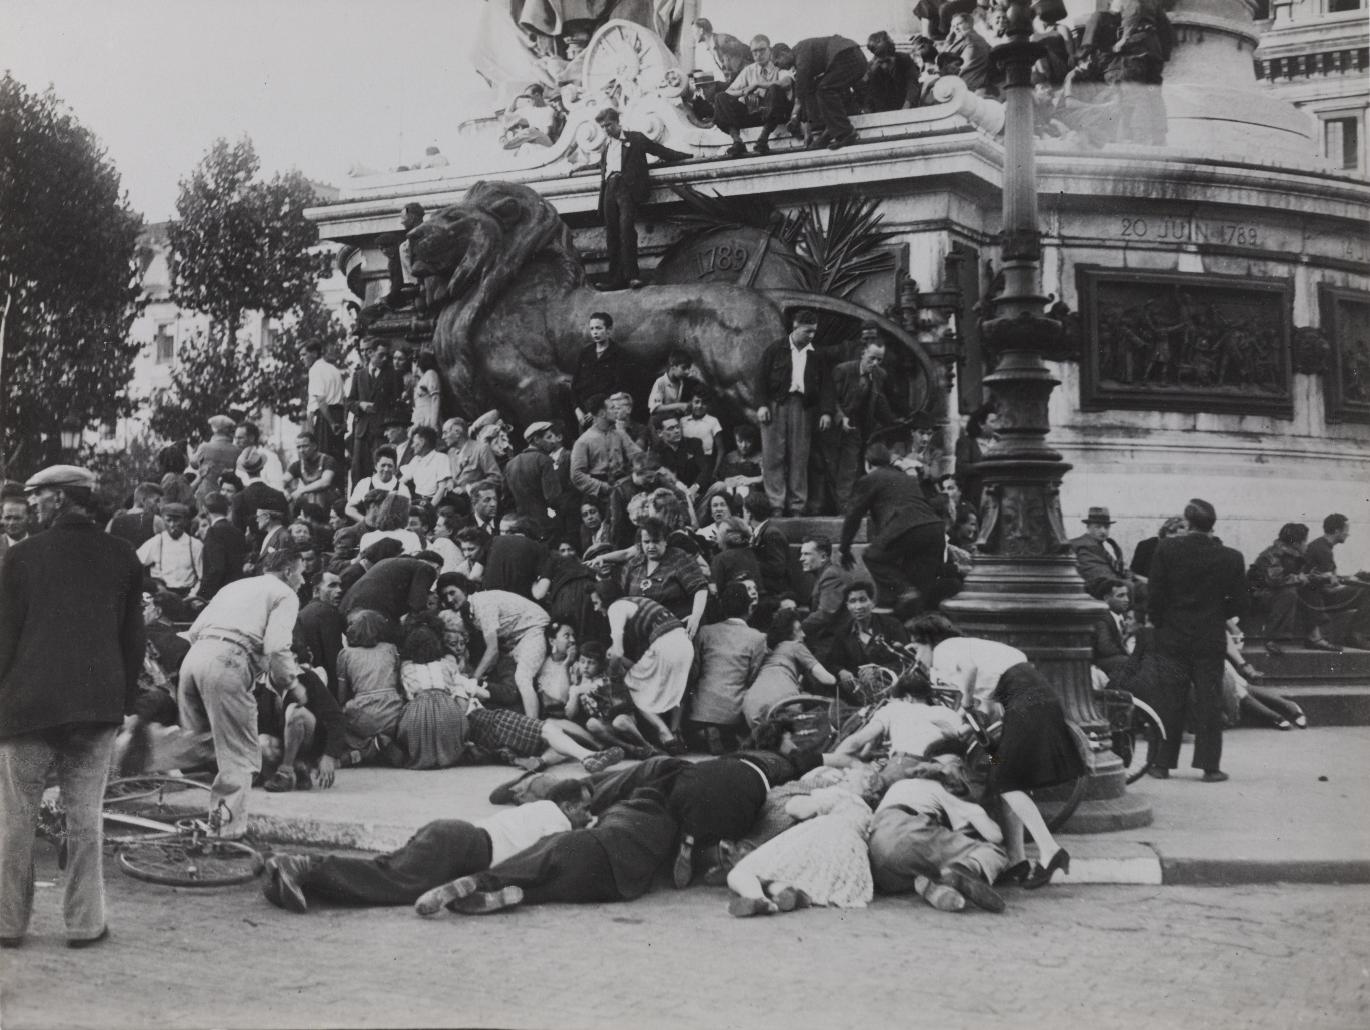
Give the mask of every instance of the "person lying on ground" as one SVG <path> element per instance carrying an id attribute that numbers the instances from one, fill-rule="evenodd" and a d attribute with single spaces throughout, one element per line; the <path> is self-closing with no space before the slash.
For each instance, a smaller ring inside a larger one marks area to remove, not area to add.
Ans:
<path id="1" fill-rule="evenodd" d="M 584 827 L 589 821 L 589 790 L 578 781 L 561 781 L 549 793 L 549 798 L 501 812 L 475 823 L 459 820 L 436 820 L 421 827 L 407 843 L 394 852 L 378 856 L 322 855 L 285 855 L 268 859 L 263 894 L 270 903 L 300 915 L 307 911 L 307 898 L 311 895 L 340 903 L 372 906 L 413 904 L 426 892 L 460 877 L 484 871 L 546 837 Z"/>

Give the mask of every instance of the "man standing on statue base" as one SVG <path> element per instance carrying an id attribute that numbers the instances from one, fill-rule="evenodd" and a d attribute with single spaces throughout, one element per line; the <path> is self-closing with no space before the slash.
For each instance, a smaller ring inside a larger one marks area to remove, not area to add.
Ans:
<path id="1" fill-rule="evenodd" d="M 609 262 L 609 289 L 642 286 L 637 257 L 636 208 L 647 200 L 650 184 L 647 158 L 649 154 L 665 162 L 688 160 L 691 155 L 673 150 L 653 141 L 642 133 L 622 130 L 618 110 L 609 106 L 597 113 L 596 122 L 603 127 L 609 139 L 600 159 L 601 185 L 598 211 L 604 221 Z"/>
<path id="2" fill-rule="evenodd" d="M 1159 663 L 1154 702 L 1168 732 L 1156 763 L 1149 771 L 1153 777 L 1165 779 L 1178 764 L 1179 751 L 1192 700 L 1195 737 L 1192 767 L 1203 770 L 1203 782 L 1223 782 L 1230 777 L 1221 771 L 1223 703 L 1222 679 L 1227 643 L 1226 620 L 1244 615 L 1249 605 L 1244 556 L 1234 549 L 1225 547 L 1212 532 L 1217 518 L 1213 506 L 1202 499 L 1192 499 L 1183 512 L 1189 532 L 1161 541 L 1152 560 L 1147 611 L 1155 628 L 1155 652 Z"/>

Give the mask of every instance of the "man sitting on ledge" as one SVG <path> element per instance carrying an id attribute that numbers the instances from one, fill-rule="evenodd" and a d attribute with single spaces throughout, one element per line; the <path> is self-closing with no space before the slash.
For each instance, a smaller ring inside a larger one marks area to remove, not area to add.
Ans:
<path id="1" fill-rule="evenodd" d="M 1333 611 L 1348 612 L 1345 645 L 1360 650 L 1370 650 L 1370 580 L 1364 572 L 1354 578 L 1339 576 L 1332 550 L 1335 546 L 1345 543 L 1350 533 L 1349 520 L 1344 514 L 1334 513 L 1324 519 L 1322 536 L 1309 543 L 1305 551 L 1307 569 L 1313 581 L 1321 585 L 1312 598 L 1304 597 L 1314 614 L 1314 621 L 1319 627 L 1327 624 Z M 1307 646 L 1330 651 L 1338 650 L 1336 645 L 1325 640 L 1315 645 L 1311 635 Z"/>

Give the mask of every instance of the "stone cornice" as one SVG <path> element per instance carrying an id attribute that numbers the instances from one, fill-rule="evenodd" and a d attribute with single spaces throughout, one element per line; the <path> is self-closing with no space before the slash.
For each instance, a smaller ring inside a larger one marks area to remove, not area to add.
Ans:
<path id="1" fill-rule="evenodd" d="M 1102 152 L 1083 153 L 1038 145 L 1039 193 L 1051 207 L 1114 198 L 1259 208 L 1370 223 L 1370 184 L 1340 175 L 1284 168 L 1245 160 L 1203 157 L 1168 148 L 1113 146 Z M 1003 151 L 999 142 L 964 124 L 910 138 L 889 139 L 839 151 L 786 151 L 761 159 L 695 162 L 653 169 L 653 203 L 674 202 L 669 185 L 679 183 L 724 196 L 764 195 L 783 204 L 851 188 L 871 191 L 950 189 L 985 204 L 997 204 L 1002 178 Z M 354 240 L 395 228 L 399 208 L 415 199 L 431 210 L 459 201 L 471 184 L 490 175 L 424 182 L 406 190 L 340 202 L 308 210 L 325 239 Z M 599 186 L 597 173 L 538 179 L 526 173 L 505 176 L 512 181 L 524 181 L 550 200 L 566 218 L 594 218 Z"/>

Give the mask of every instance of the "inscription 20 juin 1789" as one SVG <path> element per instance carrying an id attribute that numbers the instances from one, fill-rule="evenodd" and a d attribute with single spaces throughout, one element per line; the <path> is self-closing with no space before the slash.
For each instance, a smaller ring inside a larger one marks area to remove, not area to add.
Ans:
<path id="1" fill-rule="evenodd" d="M 1122 239 L 1166 243 L 1211 243 L 1225 246 L 1256 247 L 1267 245 L 1260 228 L 1253 224 L 1199 218 L 1190 216 L 1134 216 L 1120 216 L 1116 232 Z"/>

